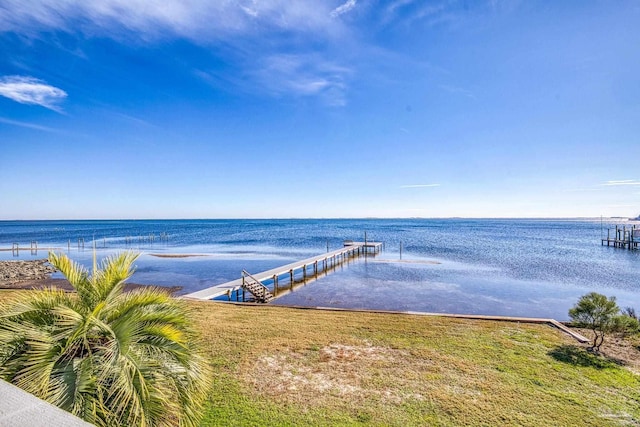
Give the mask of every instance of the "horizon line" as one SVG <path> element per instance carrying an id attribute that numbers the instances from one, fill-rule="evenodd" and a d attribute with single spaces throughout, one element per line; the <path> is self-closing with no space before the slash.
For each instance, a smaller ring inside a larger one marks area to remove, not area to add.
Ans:
<path id="1" fill-rule="evenodd" d="M 422 216 L 388 217 L 379 216 L 357 217 L 253 217 L 208 217 L 158 218 L 43 218 L 21 219 L 0 219 L 0 222 L 37 221 L 180 221 L 193 220 L 198 221 L 221 220 L 256 220 L 260 221 L 275 220 L 401 220 L 419 219 L 430 220 L 455 219 L 476 220 L 514 219 L 515 220 L 538 219 L 542 220 L 549 219 L 626 219 L 633 220 L 637 217 L 619 216 L 600 216 L 538 216 L 526 217 L 506 216 L 502 217 L 498 216 L 477 217 L 471 216 L 436 216 L 432 217 Z"/>

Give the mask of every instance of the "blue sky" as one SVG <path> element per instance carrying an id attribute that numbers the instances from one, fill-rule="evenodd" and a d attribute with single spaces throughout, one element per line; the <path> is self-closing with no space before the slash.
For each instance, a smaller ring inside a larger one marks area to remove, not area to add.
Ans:
<path id="1" fill-rule="evenodd" d="M 637 1 L 421 1 L 329 0 L 321 1 L 243 0 L 222 2 L 138 0 L 77 1 L 73 0 L 4 0 L 0 5 L 0 219 L 120 218 L 415 217 L 533 217 L 634 216 L 640 213 L 640 5 Z"/>

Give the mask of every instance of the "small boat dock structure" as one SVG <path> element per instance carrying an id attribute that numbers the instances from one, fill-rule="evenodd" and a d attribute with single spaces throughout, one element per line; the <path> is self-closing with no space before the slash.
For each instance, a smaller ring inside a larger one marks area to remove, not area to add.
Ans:
<path id="1" fill-rule="evenodd" d="M 628 227 L 626 226 L 620 226 L 616 225 L 615 229 L 607 229 L 607 238 L 602 238 L 601 242 L 602 246 L 606 245 L 629 250 L 636 250 L 640 249 L 640 229 L 634 225 Z"/>
<path id="2" fill-rule="evenodd" d="M 236 301 L 246 301 L 248 296 L 252 301 L 266 303 L 293 290 L 296 283 L 306 283 L 311 279 L 317 278 L 319 274 L 327 273 L 350 260 L 361 256 L 376 255 L 382 251 L 383 246 L 382 242 L 356 242 L 348 240 L 344 242 L 344 247 L 340 249 L 292 263 L 259 273 L 251 274 L 243 270 L 241 278 L 185 295 L 182 298 L 209 300 L 226 295 L 231 300 L 234 294 Z"/>

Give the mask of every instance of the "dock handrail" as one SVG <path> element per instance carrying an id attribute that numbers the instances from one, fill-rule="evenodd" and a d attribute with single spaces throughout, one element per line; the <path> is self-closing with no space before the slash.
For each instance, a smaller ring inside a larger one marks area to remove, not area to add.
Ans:
<path id="1" fill-rule="evenodd" d="M 352 258 L 358 257 L 367 252 L 379 253 L 382 249 L 382 243 L 368 241 L 366 248 L 363 242 L 354 242 L 350 245 L 325 253 L 260 272 L 252 275 L 258 281 L 274 280 L 273 294 L 275 299 L 281 288 L 278 283 L 279 276 L 288 276 L 290 289 L 295 282 L 294 273 L 297 271 L 303 271 L 303 280 L 305 276 L 306 267 L 314 267 L 313 273 L 316 277 L 320 270 L 326 272 Z M 247 276 L 246 281 L 241 277 L 234 280 L 184 295 L 183 297 L 187 298 L 207 300 L 228 294 L 230 289 L 232 293 L 240 289 L 247 289 L 242 286 L 255 282 Z M 235 297 L 239 299 L 237 292 Z M 257 292 L 262 295 L 258 288 Z M 310 278 L 307 274 L 305 278 Z"/>
<path id="2" fill-rule="evenodd" d="M 269 302 L 273 297 L 268 287 L 245 270 L 242 270 L 242 287 L 249 290 L 260 302 Z M 246 278 L 251 279 L 252 283 L 246 284 Z"/>

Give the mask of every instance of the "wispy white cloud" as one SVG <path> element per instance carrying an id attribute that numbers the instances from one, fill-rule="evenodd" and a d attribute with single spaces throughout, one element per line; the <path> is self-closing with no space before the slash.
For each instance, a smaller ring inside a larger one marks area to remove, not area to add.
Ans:
<path id="1" fill-rule="evenodd" d="M 334 18 L 349 12 L 350 11 L 356 6 L 356 0 L 347 0 L 345 3 L 337 7 L 331 11 L 330 15 Z"/>
<path id="2" fill-rule="evenodd" d="M 437 187 L 442 185 L 438 183 L 433 183 L 435 184 L 417 184 L 405 185 L 401 185 L 400 188 L 420 188 Z"/>
<path id="3" fill-rule="evenodd" d="M 254 72 L 261 85 L 274 93 L 279 95 L 287 93 L 299 96 L 320 96 L 329 106 L 345 106 L 347 101 L 345 93 L 347 80 L 352 72 L 350 69 L 323 59 L 320 55 L 313 54 L 303 55 L 282 54 L 271 56 L 265 59 L 261 67 Z"/>
<path id="4" fill-rule="evenodd" d="M 450 8 L 452 1 L 446 1 L 438 4 L 424 4 L 420 1 L 420 7 L 413 15 L 414 19 L 418 20 L 428 18 L 431 20 L 431 23 L 436 23 L 447 19 L 443 17 L 450 15 Z"/>
<path id="5" fill-rule="evenodd" d="M 390 13 L 394 13 L 397 9 L 401 9 L 403 7 L 411 4 L 415 2 L 415 0 L 395 0 L 390 3 L 387 7 L 387 12 Z"/>
<path id="6" fill-rule="evenodd" d="M 425 2 L 417 0 L 395 0 L 386 7 L 382 19 L 383 23 L 388 23 L 400 20 L 403 24 L 408 25 L 416 21 L 425 21 L 429 26 L 452 18 L 449 11 L 454 1 L 448 0 L 437 2 Z"/>
<path id="7" fill-rule="evenodd" d="M 476 99 L 476 97 L 473 92 L 464 88 L 456 86 L 446 85 L 439 85 L 438 87 L 443 90 L 450 93 L 463 96 L 472 99 Z"/>
<path id="8" fill-rule="evenodd" d="M 640 180 L 609 180 L 611 181 L 607 181 L 599 185 L 603 186 L 640 186 Z"/>
<path id="9" fill-rule="evenodd" d="M 60 130 L 53 128 L 32 123 L 14 120 L 3 117 L 0 117 L 0 123 L 15 126 L 31 129 L 47 132 L 54 133 L 59 133 Z"/>
<path id="10" fill-rule="evenodd" d="M 144 127 L 153 128 L 159 129 L 160 127 L 147 121 L 135 116 L 130 115 L 111 110 L 105 110 L 105 114 L 112 116 L 117 119 L 122 120 L 135 125 Z"/>
<path id="11" fill-rule="evenodd" d="M 187 39 L 201 46 L 228 49 L 230 61 L 247 67 L 241 70 L 245 77 L 264 76 L 270 70 L 274 74 L 268 79 L 260 80 L 269 92 L 281 95 L 316 96 L 329 105 L 344 105 L 355 66 L 346 67 L 342 64 L 353 63 L 354 55 L 342 57 L 343 52 L 366 52 L 361 38 L 357 37 L 358 25 L 356 21 L 337 19 L 362 8 L 362 16 L 378 15 L 372 20 L 384 21 L 387 14 L 393 21 L 409 23 L 415 19 L 438 21 L 453 11 L 460 12 L 460 4 L 455 0 L 438 0 L 430 3 L 417 0 L 395 0 L 385 7 L 377 8 L 356 0 L 333 0 L 319 1 L 297 0 L 181 0 L 177 1 L 153 0 L 2 0 L 0 7 L 0 33 L 9 31 L 35 37 L 46 34 L 53 30 L 124 40 L 128 43 L 151 43 L 174 38 Z M 269 63 L 284 52 L 300 56 L 299 46 L 305 46 L 304 67 L 295 74 L 277 69 L 277 64 Z M 309 44 L 300 42 L 307 38 L 319 49 L 309 55 Z M 349 72 L 327 70 L 327 63 L 330 67 L 350 68 Z M 266 72 L 250 71 L 261 64 L 267 64 Z M 474 96 L 468 92 L 459 92 L 466 96 Z M 200 78 L 208 79 L 206 71 Z"/>
<path id="12" fill-rule="evenodd" d="M 32 33 L 44 29 L 54 29 L 73 32 L 82 31 L 92 34 L 100 33 L 112 37 L 123 31 L 136 34 L 142 39 L 175 35 L 199 41 L 211 41 L 225 35 L 245 34 L 257 30 L 276 29 L 300 32 L 309 31 L 330 33 L 340 22 L 332 18 L 333 11 L 340 10 L 345 13 L 355 6 L 355 0 L 350 0 L 341 5 L 339 0 L 320 2 L 277 0 L 246 0 L 224 1 L 197 0 L 177 1 L 153 0 L 105 0 L 95 1 L 73 0 L 41 0 L 35 1 L 5 0 L 0 8 L 5 9 L 0 15 L 0 31 L 11 31 Z"/>
<path id="13" fill-rule="evenodd" d="M 334 19 L 353 10 L 358 0 L 331 0 L 316 2 L 301 0 L 232 0 L 226 1 L 192 0 L 173 1 L 157 0 L 40 0 L 36 1 L 4 0 L 0 6 L 0 33 L 10 31 L 35 37 L 53 30 L 84 34 L 89 37 L 106 37 L 135 44 L 151 44 L 174 38 L 186 39 L 200 46 L 226 50 L 228 61 L 242 70 L 238 73 L 246 78 L 257 77 L 261 78 L 249 82 L 252 89 L 278 95 L 315 96 L 330 105 L 345 105 L 348 88 L 345 69 L 337 64 L 341 61 L 338 49 L 351 42 L 350 29 L 342 19 Z M 305 47 L 304 54 L 297 48 L 305 38 L 312 39 L 316 45 L 323 48 L 312 53 Z M 283 52 L 298 58 L 289 70 L 283 62 Z M 206 71 L 198 76 L 209 81 Z M 247 83 L 246 79 L 239 82 L 237 87 Z M 263 65 L 266 69 L 255 70 Z"/>
<path id="14" fill-rule="evenodd" d="M 59 107 L 59 103 L 67 97 L 67 93 L 61 89 L 52 86 L 41 80 L 27 76 L 5 76 L 0 78 L 0 95 L 13 100 L 22 104 L 37 105 L 56 111 L 60 111 Z"/>
<path id="15" fill-rule="evenodd" d="M 466 0 L 435 0 L 431 1 L 415 0 L 393 0 L 385 7 L 381 9 L 381 23 L 386 24 L 397 24 L 409 26 L 415 24 L 423 26 L 443 26 L 454 28 L 468 23 L 470 19 L 484 15 L 509 14 L 520 6 L 521 0 L 480 0 L 471 2 Z"/>

